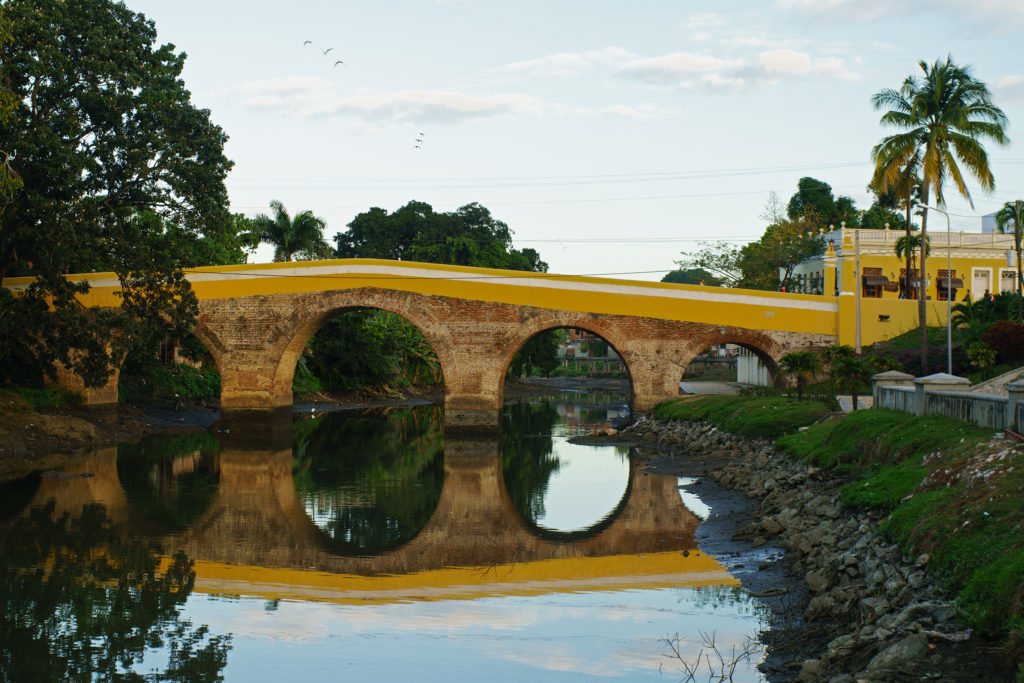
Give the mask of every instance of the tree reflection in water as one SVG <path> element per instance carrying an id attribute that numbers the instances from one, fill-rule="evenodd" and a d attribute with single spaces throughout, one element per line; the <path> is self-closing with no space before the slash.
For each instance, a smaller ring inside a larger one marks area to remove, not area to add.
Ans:
<path id="1" fill-rule="evenodd" d="M 371 555 L 394 549 L 411 540 L 427 524 L 439 501 L 443 484 L 443 435 L 440 408 L 436 406 L 415 406 L 353 412 L 345 411 L 326 414 L 316 419 L 295 423 L 293 475 L 296 490 L 312 520 L 334 540 L 333 550 L 343 555 Z"/>
<path id="2" fill-rule="evenodd" d="M 545 515 L 544 500 L 551 476 L 559 470 L 559 460 L 553 453 L 552 428 L 560 418 L 553 403 L 546 401 L 506 404 L 503 414 L 502 437 L 503 475 L 507 491 L 520 514 L 527 520 L 534 522 Z"/>
<path id="3" fill-rule="evenodd" d="M 108 519 L 103 505 L 84 505 L 80 515 L 54 517 L 52 504 L 34 509 L 7 525 L 0 546 L 0 681 L 108 680 L 115 681 L 220 681 L 231 645 L 231 635 L 211 636 L 206 625 L 196 626 L 180 615 L 196 580 L 191 560 L 180 552 L 170 559 L 163 558 L 159 547 L 147 541 L 122 537 L 121 530 Z M 151 663 L 168 658 L 165 670 L 156 670 Z M 152 669 L 144 674 L 134 670 L 142 666 Z"/>

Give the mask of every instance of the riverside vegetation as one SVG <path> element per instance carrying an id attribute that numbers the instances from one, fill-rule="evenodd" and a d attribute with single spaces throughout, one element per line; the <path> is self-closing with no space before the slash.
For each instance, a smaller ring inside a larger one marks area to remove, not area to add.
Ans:
<path id="1" fill-rule="evenodd" d="M 988 430 L 935 416 L 922 418 L 874 408 L 843 416 L 832 415 L 823 403 L 776 398 L 706 396 L 681 398 L 657 406 L 651 418 L 635 424 L 630 432 L 678 452 L 718 454 L 726 461 L 707 476 L 762 501 L 754 520 L 736 535 L 759 545 L 773 540 L 788 551 L 787 562 L 809 592 L 799 617 L 784 626 L 774 625 L 767 651 L 789 661 L 790 673 L 804 681 L 905 680 L 1024 680 L 1024 506 L 1020 503 L 1024 482 L 1024 447 Z"/>

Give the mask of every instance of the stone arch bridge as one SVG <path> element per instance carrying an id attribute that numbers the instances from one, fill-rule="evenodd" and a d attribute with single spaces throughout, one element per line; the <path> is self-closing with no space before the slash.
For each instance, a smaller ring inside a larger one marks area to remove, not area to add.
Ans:
<path id="1" fill-rule="evenodd" d="M 213 354 L 221 376 L 221 404 L 224 411 L 268 410 L 292 405 L 291 385 L 296 362 L 310 338 L 328 319 L 349 309 L 377 308 L 401 315 L 419 328 L 438 355 L 445 386 L 446 425 L 496 426 L 503 399 L 503 378 L 513 356 L 533 335 L 552 328 L 575 327 L 601 336 L 619 353 L 631 379 L 633 411 L 646 412 L 658 402 L 678 394 L 678 384 L 688 363 L 705 348 L 718 343 L 735 343 L 754 351 L 773 373 L 779 357 L 788 352 L 834 344 L 839 338 L 840 298 L 757 291 L 380 260 L 356 259 L 198 268 L 185 272 L 200 302 L 196 335 Z M 93 289 L 82 298 L 85 305 L 116 306 L 119 282 L 111 273 L 71 277 L 89 280 Z M 116 375 L 106 387 L 86 392 L 89 404 L 116 403 Z M 18 282 L 8 280 L 5 285 L 17 289 Z"/>

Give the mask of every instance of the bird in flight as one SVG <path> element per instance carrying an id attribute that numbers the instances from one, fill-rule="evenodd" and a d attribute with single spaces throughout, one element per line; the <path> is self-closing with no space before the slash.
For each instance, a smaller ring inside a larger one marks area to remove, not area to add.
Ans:
<path id="1" fill-rule="evenodd" d="M 342 65 L 345 63 L 341 60 L 337 60 L 334 64 L 334 67 L 337 67 L 338 65 Z"/>
<path id="2" fill-rule="evenodd" d="M 305 40 L 303 44 L 304 48 L 307 45 L 312 44 L 312 41 L 310 40 Z"/>
<path id="3" fill-rule="evenodd" d="M 331 50 L 332 52 L 333 48 L 329 48 L 323 51 L 324 56 L 325 55 L 327 55 Z"/>

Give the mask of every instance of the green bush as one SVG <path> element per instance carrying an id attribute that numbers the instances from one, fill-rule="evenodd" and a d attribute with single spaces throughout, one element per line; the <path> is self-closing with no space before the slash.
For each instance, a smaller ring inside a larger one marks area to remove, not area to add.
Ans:
<path id="1" fill-rule="evenodd" d="M 214 398 L 220 395 L 220 374 L 214 369 L 197 368 L 186 364 L 165 364 L 153 363 L 133 368 L 133 372 L 122 372 L 119 378 L 119 398 L 126 401 L 156 398 L 190 398 L 195 399 Z"/>

